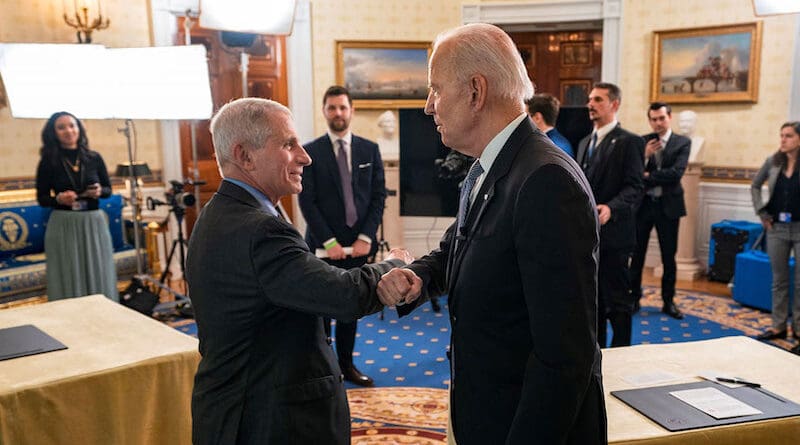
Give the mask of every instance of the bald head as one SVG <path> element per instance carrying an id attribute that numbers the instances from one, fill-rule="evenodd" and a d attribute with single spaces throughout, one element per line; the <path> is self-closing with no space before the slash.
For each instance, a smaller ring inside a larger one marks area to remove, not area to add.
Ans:
<path id="1" fill-rule="evenodd" d="M 533 96 L 534 90 L 519 52 L 510 37 L 501 29 L 493 25 L 482 23 L 461 26 L 442 33 L 435 39 L 433 53 L 438 55 L 444 73 L 462 83 L 468 83 L 471 77 L 477 74 L 487 79 L 489 100 L 511 101 L 520 105 L 524 110 L 524 101 Z"/>

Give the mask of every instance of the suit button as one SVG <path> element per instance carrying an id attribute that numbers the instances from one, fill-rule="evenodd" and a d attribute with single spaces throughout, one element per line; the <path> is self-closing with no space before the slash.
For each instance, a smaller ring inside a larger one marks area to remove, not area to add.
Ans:
<path id="1" fill-rule="evenodd" d="M 344 380 L 344 375 L 342 374 L 340 374 L 339 379 L 340 382 L 343 382 Z"/>
<path id="2" fill-rule="evenodd" d="M 326 337 L 326 343 L 329 345 L 333 344 L 332 343 L 332 338 L 330 337 Z"/>
<path id="3" fill-rule="evenodd" d="M 451 316 L 451 324 L 455 324 L 457 321 L 457 320 L 456 316 Z"/>

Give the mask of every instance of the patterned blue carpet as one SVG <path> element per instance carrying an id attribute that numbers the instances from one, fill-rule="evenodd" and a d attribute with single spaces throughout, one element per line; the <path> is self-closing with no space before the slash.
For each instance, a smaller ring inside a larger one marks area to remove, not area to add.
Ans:
<path id="1" fill-rule="evenodd" d="M 391 308 L 385 309 L 383 321 L 378 313 L 361 319 L 359 324 L 353 361 L 361 371 L 374 379 L 377 387 L 404 387 L 447 388 L 449 380 L 449 365 L 445 354 L 449 342 L 450 330 L 445 299 L 439 299 L 443 303 L 442 312 L 434 313 L 428 303 L 424 305 L 409 316 L 399 319 L 395 310 Z M 754 336 L 770 327 L 770 317 L 768 313 L 742 306 L 728 297 L 722 297 L 700 292 L 678 290 L 675 302 L 685 315 L 684 320 L 677 320 L 660 313 L 661 303 L 659 288 L 645 286 L 641 312 L 634 315 L 632 343 L 639 344 L 674 343 L 740 335 Z M 176 320 L 168 323 L 188 335 L 196 335 L 196 327 L 193 320 Z M 789 350 L 795 344 L 788 340 L 774 340 L 772 344 Z"/>

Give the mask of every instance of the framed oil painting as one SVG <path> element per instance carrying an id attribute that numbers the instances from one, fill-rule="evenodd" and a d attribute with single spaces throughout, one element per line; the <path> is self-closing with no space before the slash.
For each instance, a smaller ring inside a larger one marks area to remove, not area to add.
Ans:
<path id="1" fill-rule="evenodd" d="M 563 42 L 560 44 L 561 54 L 561 65 L 564 67 L 591 66 L 592 62 L 592 54 L 593 50 L 591 42 Z"/>
<path id="2" fill-rule="evenodd" d="M 654 32 L 653 43 L 653 64 L 650 101 L 663 101 L 671 103 L 696 103 L 757 102 L 762 28 L 761 22 Z"/>
<path id="3" fill-rule="evenodd" d="M 432 46 L 427 42 L 377 42 L 355 41 L 338 41 L 336 45 L 337 51 L 337 83 L 346 87 L 350 92 L 356 108 L 423 108 L 428 94 L 427 82 L 427 65 Z"/>
<path id="4" fill-rule="evenodd" d="M 592 83 L 592 79 L 565 79 L 560 81 L 561 93 L 561 107 L 584 107 L 588 102 L 588 95 L 591 90 Z"/>

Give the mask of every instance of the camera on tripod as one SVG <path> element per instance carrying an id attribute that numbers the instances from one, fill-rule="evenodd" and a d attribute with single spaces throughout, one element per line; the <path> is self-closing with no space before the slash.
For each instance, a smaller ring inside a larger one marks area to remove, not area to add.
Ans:
<path id="1" fill-rule="evenodd" d="M 171 206 L 173 211 L 177 211 L 181 212 L 187 208 L 195 205 L 196 201 L 194 194 L 184 191 L 185 185 L 191 183 L 188 181 L 183 182 L 176 180 L 169 180 L 172 187 L 171 189 L 165 192 L 166 202 L 151 197 L 147 197 L 146 204 L 147 209 L 153 211 L 157 206 L 167 205 Z"/>

